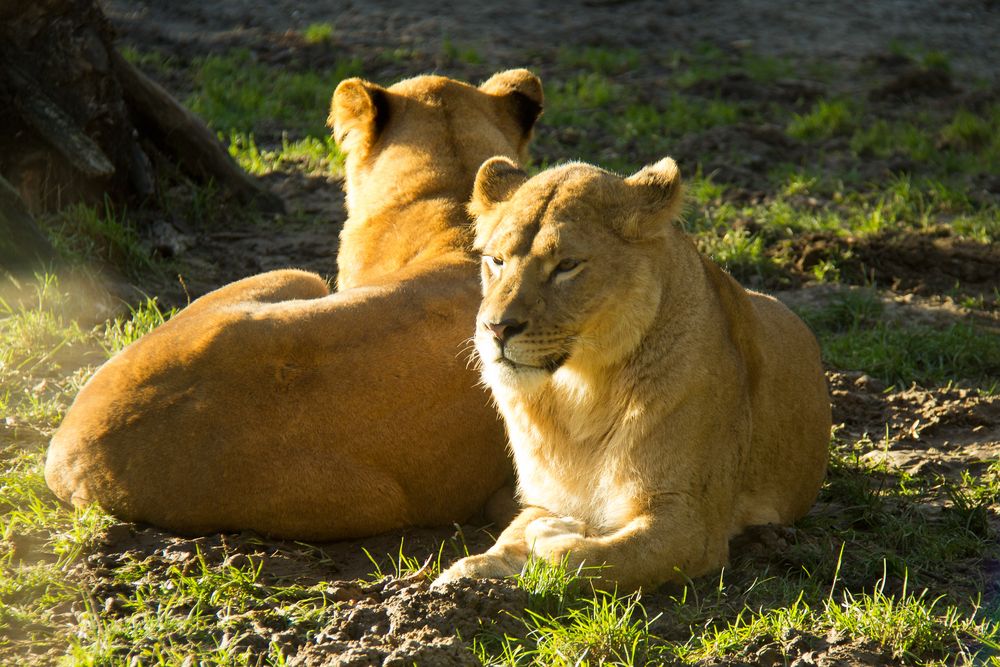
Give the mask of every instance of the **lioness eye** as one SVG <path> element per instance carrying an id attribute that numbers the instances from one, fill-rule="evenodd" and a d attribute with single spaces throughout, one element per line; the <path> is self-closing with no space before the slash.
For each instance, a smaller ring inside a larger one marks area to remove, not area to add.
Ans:
<path id="1" fill-rule="evenodd" d="M 566 272 L 570 271 L 580 265 L 580 261 L 575 259 L 564 259 L 559 262 L 555 268 L 555 272 Z"/>
<path id="2" fill-rule="evenodd" d="M 483 259 L 493 274 L 498 274 L 505 262 L 501 258 L 494 256 L 484 255 Z"/>

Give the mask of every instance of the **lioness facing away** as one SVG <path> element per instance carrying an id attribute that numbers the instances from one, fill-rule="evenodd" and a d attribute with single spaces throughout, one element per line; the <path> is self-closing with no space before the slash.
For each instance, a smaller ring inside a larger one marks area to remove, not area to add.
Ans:
<path id="1" fill-rule="evenodd" d="M 816 340 L 802 322 L 774 298 L 747 291 L 699 252 L 675 223 L 681 201 L 680 176 L 669 157 L 624 179 L 586 164 L 568 164 L 530 178 L 506 158 L 494 158 L 478 172 L 470 211 L 476 215 L 476 246 L 482 253 L 483 298 L 474 336 L 484 375 L 505 420 L 514 454 L 523 510 L 488 552 L 460 560 L 440 577 L 439 584 L 464 576 L 495 577 L 518 573 L 531 553 L 548 560 L 607 567 L 601 571 L 601 585 L 630 589 L 707 573 L 727 562 L 729 538 L 751 524 L 790 523 L 809 511 L 824 477 L 831 420 L 830 404 Z"/>
<path id="2" fill-rule="evenodd" d="M 331 295 L 321 276 L 296 270 L 275 271 L 236 282 L 200 298 L 163 325 L 106 363 L 80 392 L 50 444 L 45 473 L 48 485 L 59 497 L 76 505 L 96 503 L 122 519 L 147 522 L 188 534 L 229 529 L 250 529 L 288 539 L 334 539 L 369 535 L 408 525 L 439 525 L 466 520 L 512 476 L 501 423 L 468 363 L 464 344 L 479 301 L 478 258 L 471 254 L 472 234 L 465 208 L 478 165 L 495 153 L 523 160 L 534 122 L 542 109 L 540 80 L 525 69 L 496 74 L 478 88 L 438 76 L 417 77 L 386 88 L 354 78 L 340 83 L 333 97 L 331 120 L 336 137 L 347 152 L 347 199 L 350 216 L 340 238 L 338 292 Z"/>

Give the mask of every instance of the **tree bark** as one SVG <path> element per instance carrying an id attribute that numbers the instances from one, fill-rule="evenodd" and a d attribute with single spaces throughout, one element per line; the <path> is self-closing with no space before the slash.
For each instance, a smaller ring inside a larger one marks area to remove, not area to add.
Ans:
<path id="1" fill-rule="evenodd" d="M 35 223 L 17 192 L 6 180 L 0 177 L 0 267 L 13 273 L 17 273 L 37 267 L 53 267 L 59 264 L 58 254 Z"/>
<path id="2" fill-rule="evenodd" d="M 212 180 L 241 202 L 249 202 L 270 212 L 283 210 L 282 200 L 240 169 L 211 130 L 159 86 L 122 58 L 113 45 L 113 29 L 95 0 L 9 0 L 0 3 L 0 176 L 16 191 L 25 206 L 3 207 L 3 229 L 9 238 L 22 239 L 25 257 L 38 255 L 37 232 L 28 212 L 52 211 L 77 201 L 97 203 L 109 198 L 112 202 L 141 201 L 154 194 L 157 181 L 147 150 L 156 150 L 197 180 Z M 4 246 L 4 258 L 13 252 L 12 240 Z M 14 225 L 24 225 L 25 231 L 12 236 Z"/>

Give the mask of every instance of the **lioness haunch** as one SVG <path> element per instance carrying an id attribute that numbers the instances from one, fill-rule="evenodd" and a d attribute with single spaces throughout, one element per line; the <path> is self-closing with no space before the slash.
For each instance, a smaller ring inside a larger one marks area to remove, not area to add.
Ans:
<path id="1" fill-rule="evenodd" d="M 776 299 L 744 289 L 699 252 L 675 223 L 682 200 L 678 168 L 669 157 L 625 179 L 586 164 L 568 164 L 530 178 L 506 158 L 492 158 L 479 169 L 470 206 L 476 221 L 476 247 L 481 251 L 484 295 L 474 336 L 483 374 L 505 419 L 514 455 L 523 510 L 488 552 L 461 560 L 439 577 L 438 584 L 464 576 L 495 577 L 518 573 L 530 554 L 553 561 L 601 566 L 600 586 L 630 589 L 707 573 L 727 562 L 729 538 L 751 524 L 790 523 L 809 511 L 824 477 L 831 420 L 830 404 L 816 341 L 805 325 Z"/>

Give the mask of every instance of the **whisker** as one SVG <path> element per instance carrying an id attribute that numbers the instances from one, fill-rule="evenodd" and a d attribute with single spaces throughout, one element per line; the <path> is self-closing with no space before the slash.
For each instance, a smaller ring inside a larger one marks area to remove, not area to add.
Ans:
<path id="1" fill-rule="evenodd" d="M 481 366 L 478 361 L 478 355 L 475 346 L 475 336 L 466 339 L 460 343 L 460 349 L 456 356 L 457 360 L 465 355 L 465 366 L 467 370 L 481 370 Z"/>

